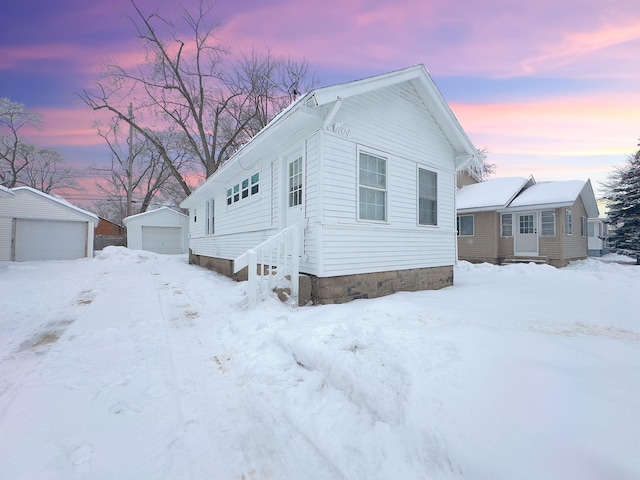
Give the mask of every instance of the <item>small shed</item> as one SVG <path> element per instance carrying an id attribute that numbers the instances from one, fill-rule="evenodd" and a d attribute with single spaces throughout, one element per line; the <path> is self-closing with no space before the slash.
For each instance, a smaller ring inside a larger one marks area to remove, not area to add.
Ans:
<path id="1" fill-rule="evenodd" d="M 188 216 L 167 207 L 160 208 L 124 218 L 123 222 L 127 230 L 127 242 L 128 248 L 136 250 L 144 250 L 164 254 L 177 254 L 186 253 L 188 249 L 188 233 L 189 227 Z"/>
<path id="2" fill-rule="evenodd" d="M 98 218 L 95 214 L 76 207 L 60 197 L 49 195 L 29 187 L 19 187 L 11 189 L 3 188 L 0 192 L 0 261 L 67 260 L 93 256 L 93 239 L 95 226 L 98 222 Z"/>

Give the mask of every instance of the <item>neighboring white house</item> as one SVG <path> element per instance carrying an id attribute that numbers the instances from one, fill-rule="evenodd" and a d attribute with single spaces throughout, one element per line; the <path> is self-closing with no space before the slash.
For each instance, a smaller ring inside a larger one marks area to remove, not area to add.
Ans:
<path id="1" fill-rule="evenodd" d="M 452 284 L 456 252 L 455 194 L 457 173 L 465 170 L 476 176 L 482 169 L 476 151 L 423 65 L 413 67 L 366 79 L 314 90 L 302 96 L 272 121 L 180 205 L 190 211 L 190 261 L 234 276 L 233 260 L 292 224 L 300 227 L 300 271 L 311 278 L 311 299 L 317 303 L 336 303 L 385 295 L 396 291 L 438 288 Z"/>
<path id="2" fill-rule="evenodd" d="M 188 249 L 188 243 L 189 221 L 187 216 L 168 207 L 163 207 L 153 210 L 130 216 L 124 219 L 123 222 L 127 229 L 127 247 L 135 250 L 144 250 L 164 254 L 175 254 L 186 253 Z"/>
<path id="3" fill-rule="evenodd" d="M 52 196 L 28 187 L 20 187 L 9 189 L 2 187 L 0 191 L 0 261 L 59 260 L 66 260 L 87 257 L 92 257 L 94 229 L 98 222 L 98 217 L 92 213 L 79 208 L 58 197 Z"/>

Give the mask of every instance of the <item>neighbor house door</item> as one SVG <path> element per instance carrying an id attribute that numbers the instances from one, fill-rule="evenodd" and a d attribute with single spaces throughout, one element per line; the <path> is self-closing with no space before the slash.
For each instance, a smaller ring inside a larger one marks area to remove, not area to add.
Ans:
<path id="1" fill-rule="evenodd" d="M 517 256 L 538 256 L 538 236 L 537 231 L 538 227 L 537 222 L 537 216 L 536 212 L 528 212 L 524 213 L 520 213 L 516 215 L 517 220 L 516 227 L 514 254 Z"/>

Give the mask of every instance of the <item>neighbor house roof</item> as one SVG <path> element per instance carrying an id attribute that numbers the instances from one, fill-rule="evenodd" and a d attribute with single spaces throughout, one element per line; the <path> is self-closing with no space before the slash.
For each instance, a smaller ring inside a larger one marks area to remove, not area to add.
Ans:
<path id="1" fill-rule="evenodd" d="M 532 177 L 527 178 L 523 177 L 507 177 L 493 179 L 478 183 L 464 186 L 457 191 L 456 196 L 456 206 L 459 213 L 474 211 L 489 211 L 507 207 L 514 198 L 525 188 L 536 183 Z"/>
<path id="2" fill-rule="evenodd" d="M 598 217 L 598 208 L 591 185 L 590 180 L 585 181 L 577 180 L 564 181 L 546 182 L 533 185 L 526 189 L 511 202 L 506 210 L 516 210 L 521 211 L 531 208 L 541 209 L 542 208 L 555 208 L 571 206 L 581 196 L 589 219 Z"/>
<path id="3" fill-rule="evenodd" d="M 72 204 L 63 198 L 58 196 L 50 195 L 30 187 L 24 186 L 16 187 L 10 190 L 13 193 L 28 192 L 43 198 L 49 201 L 57 203 L 75 211 L 81 214 L 89 217 L 97 223 L 99 219 L 97 215 L 91 212 L 82 209 Z"/>

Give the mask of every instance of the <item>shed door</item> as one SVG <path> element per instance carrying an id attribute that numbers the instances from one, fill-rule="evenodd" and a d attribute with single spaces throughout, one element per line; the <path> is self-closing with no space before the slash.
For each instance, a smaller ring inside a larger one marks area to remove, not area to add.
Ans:
<path id="1" fill-rule="evenodd" d="M 517 218 L 515 242 L 515 249 L 514 254 L 517 256 L 538 256 L 537 216 L 535 212 L 517 214 Z"/>
<path id="2" fill-rule="evenodd" d="M 71 260 L 85 257 L 87 249 L 88 222 L 16 219 L 14 243 L 14 261 L 47 260 Z"/>
<path id="3" fill-rule="evenodd" d="M 163 254 L 174 254 L 183 253 L 182 236 L 182 227 L 152 226 L 142 226 L 142 250 Z"/>

